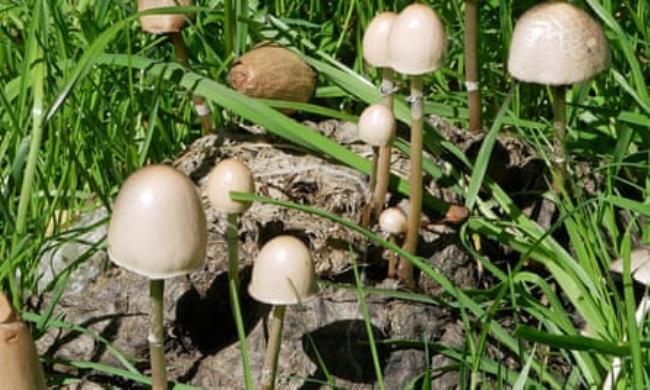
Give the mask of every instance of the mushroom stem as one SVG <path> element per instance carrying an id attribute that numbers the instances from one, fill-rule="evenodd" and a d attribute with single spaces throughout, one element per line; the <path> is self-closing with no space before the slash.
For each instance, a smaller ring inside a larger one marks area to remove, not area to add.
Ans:
<path id="1" fill-rule="evenodd" d="M 150 360 L 152 375 L 152 389 L 157 390 L 167 390 L 167 378 L 164 347 L 163 316 L 163 308 L 164 280 L 150 280 L 149 288 L 150 290 L 150 329 L 148 338 L 150 353 Z"/>
<path id="2" fill-rule="evenodd" d="M 374 189 L 373 197 L 372 201 L 373 213 L 374 218 L 378 218 L 384 206 L 385 199 L 389 184 L 390 174 L 391 152 L 391 143 L 379 147 L 377 167 L 377 177 Z M 389 68 L 382 68 L 382 82 L 381 89 L 383 97 L 383 104 L 392 111 L 393 107 L 393 102 L 392 91 L 394 87 L 394 71 Z"/>
<path id="3" fill-rule="evenodd" d="M 389 260 L 387 276 L 390 279 L 394 279 L 397 274 L 397 269 L 398 259 L 395 253 L 391 249 L 389 252 Z M 388 240 L 391 244 L 395 245 L 396 241 L 395 236 L 396 235 L 390 234 L 388 238 Z"/>
<path id="4" fill-rule="evenodd" d="M 422 177 L 423 117 L 423 104 L 422 81 L 421 75 L 411 76 L 411 134 L 410 157 L 411 168 L 410 171 L 410 210 L 407 221 L 407 231 L 404 245 L 404 249 L 409 252 L 415 254 L 416 251 L 421 219 L 422 197 L 422 190 L 423 186 Z M 399 268 L 399 279 L 410 288 L 414 288 L 416 284 L 413 275 L 413 267 L 411 263 L 406 261 L 401 261 Z"/>
<path id="5" fill-rule="evenodd" d="M 204 135 L 207 135 L 213 132 L 213 126 L 211 114 L 209 106 L 207 105 L 204 97 L 194 94 L 193 94 L 192 98 L 195 109 L 201 123 Z M 189 63 L 189 59 L 187 47 L 180 32 L 170 33 L 170 38 L 174 46 L 177 60 L 182 66 L 188 69 L 190 68 Z"/>
<path id="6" fill-rule="evenodd" d="M 566 87 L 562 85 L 551 87 L 553 98 L 553 110 L 554 114 L 553 125 L 555 133 L 555 160 L 553 163 L 555 189 L 559 190 L 563 190 L 566 178 L 566 159 L 565 143 L 566 121 Z"/>
<path id="7" fill-rule="evenodd" d="M 269 336 L 260 385 L 260 390 L 273 390 L 275 386 L 275 378 L 277 370 L 278 359 L 282 340 L 283 323 L 286 305 L 275 305 L 272 310 L 272 318 L 270 327 Z"/>
<path id="8" fill-rule="evenodd" d="M 378 166 L 379 152 L 379 148 L 372 146 L 372 155 L 371 170 L 370 174 L 368 188 L 369 186 L 369 192 L 372 193 L 371 198 L 374 199 L 374 191 L 376 187 L 377 170 Z M 373 218 L 373 214 L 372 199 L 371 202 L 367 202 L 363 210 L 361 225 L 363 228 L 367 228 L 371 225 Z"/>
<path id="9" fill-rule="evenodd" d="M 481 125 L 481 107 L 478 72 L 478 55 L 477 51 L 478 29 L 478 9 L 477 0 L 465 0 L 465 81 L 468 94 L 468 106 L 470 117 L 469 131 L 475 132 L 479 130 Z"/>

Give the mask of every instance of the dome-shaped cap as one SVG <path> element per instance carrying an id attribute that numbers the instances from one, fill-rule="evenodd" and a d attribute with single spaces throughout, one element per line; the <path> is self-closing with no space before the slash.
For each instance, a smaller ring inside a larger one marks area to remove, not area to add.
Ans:
<path id="1" fill-rule="evenodd" d="M 591 78 L 606 68 L 609 56 L 608 44 L 601 26 L 585 11 L 571 4 L 563 2 L 551 2 L 535 6 L 522 15 L 516 24 L 511 41 L 508 63 L 508 70 L 514 78 L 522 81 L 548 85 L 565 85 L 577 83 Z"/>
<path id="2" fill-rule="evenodd" d="M 633 279 L 646 286 L 650 286 L 650 246 L 645 245 L 631 251 L 630 258 L 630 268 Z M 619 258 L 610 265 L 610 271 L 620 274 L 623 274 L 623 259 Z"/>
<path id="3" fill-rule="evenodd" d="M 441 67 L 447 48 L 447 36 L 444 27 L 437 14 L 430 7 L 420 4 L 412 4 L 403 10 L 394 21 L 390 31 L 388 43 L 388 52 L 392 69 L 407 75 L 419 75 L 434 71 Z"/>
<path id="4" fill-rule="evenodd" d="M 156 14 L 143 16 L 140 19 L 143 31 L 155 34 L 165 34 L 179 32 L 185 24 L 186 16 L 182 14 Z M 151 9 L 172 7 L 179 6 L 191 6 L 193 2 L 192 0 L 138 0 L 137 4 L 138 8 L 138 12 L 142 12 Z"/>
<path id="5" fill-rule="evenodd" d="M 315 297 L 318 292 L 314 267 L 309 250 L 298 238 L 285 235 L 274 238 L 262 248 L 253 265 L 252 277 L 249 287 L 249 294 L 258 301 L 274 305 L 289 305 L 307 302 Z"/>
<path id="6" fill-rule="evenodd" d="M 372 66 L 377 67 L 390 67 L 390 61 L 388 55 L 388 36 L 392 25 L 397 16 L 395 12 L 384 12 L 375 16 L 366 28 L 363 38 L 362 46 L 364 59 Z"/>
<path id="7" fill-rule="evenodd" d="M 377 146 L 383 146 L 389 144 L 393 138 L 395 134 L 396 125 L 394 116 L 391 110 L 382 104 L 374 104 L 367 107 L 363 112 L 359 119 L 358 126 L 358 134 L 360 139 L 370 145 Z"/>
<path id="8" fill-rule="evenodd" d="M 379 224 L 382 230 L 387 233 L 395 235 L 399 235 L 404 233 L 407 229 L 407 219 L 405 215 L 399 209 L 395 208 L 388 208 L 381 213 L 379 220 Z"/>
<path id="9" fill-rule="evenodd" d="M 243 202 L 235 201 L 230 198 L 230 192 L 255 192 L 253 176 L 249 168 L 243 163 L 235 159 L 226 159 L 217 164 L 209 174 L 207 186 L 207 196 L 213 208 L 219 212 L 228 213 L 243 213 L 251 206 L 250 202 Z"/>
<path id="10" fill-rule="evenodd" d="M 138 170 L 127 179 L 120 191 L 114 206 L 108 230 L 108 253 L 111 260 L 118 265 L 151 279 L 162 279 L 186 274 L 203 264 L 206 252 L 207 232 L 206 220 L 199 197 L 193 183 L 183 174 L 171 167 L 162 165 L 153 165 Z"/>

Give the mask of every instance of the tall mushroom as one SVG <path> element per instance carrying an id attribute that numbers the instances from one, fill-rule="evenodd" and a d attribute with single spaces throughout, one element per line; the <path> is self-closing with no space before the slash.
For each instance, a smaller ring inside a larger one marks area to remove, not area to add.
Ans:
<path id="1" fill-rule="evenodd" d="M 563 189 L 566 176 L 566 153 L 565 149 L 566 109 L 566 86 L 582 82 L 591 78 L 606 68 L 609 56 L 608 44 L 601 27 L 588 13 L 572 4 L 564 2 L 548 2 L 536 6 L 524 13 L 517 22 L 511 40 L 508 62 L 508 71 L 515 79 L 525 82 L 552 86 L 554 116 L 553 125 L 555 133 L 554 180 L 556 189 Z"/>
<path id="2" fill-rule="evenodd" d="M 185 24 L 186 16 L 182 14 L 153 14 L 151 15 L 145 15 L 140 18 L 143 31 L 157 35 L 168 35 L 174 46 L 177 60 L 184 67 L 189 69 L 189 59 L 188 50 L 182 36 L 181 31 Z M 198 95 L 193 95 L 193 103 L 197 114 L 201 123 L 204 135 L 210 134 L 213 130 L 213 126 L 210 109 L 203 97 Z M 138 0 L 137 4 L 139 12 L 160 8 L 164 8 L 178 6 L 189 6 L 193 5 L 193 0 Z"/>
<path id="3" fill-rule="evenodd" d="M 380 228 L 389 235 L 389 242 L 396 245 L 395 238 L 401 235 L 407 230 L 407 217 L 397 208 L 388 208 L 381 213 L 379 220 Z M 388 278 L 395 278 L 397 271 L 397 258 L 394 252 L 391 251 L 389 255 Z"/>
<path id="4" fill-rule="evenodd" d="M 423 106 L 422 75 L 436 70 L 441 67 L 447 48 L 447 36 L 443 25 L 438 16 L 432 9 L 425 5 L 416 3 L 409 6 L 402 11 L 392 24 L 388 39 L 388 52 L 392 69 L 411 77 L 411 94 L 409 98 L 411 105 L 410 186 L 410 199 L 411 211 L 408 215 L 408 228 L 404 246 L 405 250 L 415 254 L 419 234 L 422 199 L 423 176 L 422 170 L 423 124 Z M 415 287 L 415 281 L 413 275 L 413 265 L 409 262 L 401 262 L 399 272 L 399 279 L 409 287 Z"/>
<path id="5" fill-rule="evenodd" d="M 371 21 L 365 31 L 362 42 L 363 56 L 367 63 L 376 68 L 381 69 L 382 74 L 381 93 L 383 97 L 383 104 L 392 112 L 393 107 L 394 71 L 391 67 L 388 51 L 388 36 L 392 25 L 397 16 L 395 12 L 384 12 L 375 16 Z M 370 188 L 373 194 L 370 208 L 367 212 L 368 225 L 373 215 L 377 217 L 383 208 L 385 198 L 389 184 L 391 151 L 391 142 L 377 147 L 373 147 L 373 159 L 371 175 Z"/>
<path id="6" fill-rule="evenodd" d="M 17 315 L 6 296 L 0 290 L 0 390 L 43 390 L 47 389 L 44 373 L 38 357 L 35 345 L 28 327 Z"/>
<path id="7" fill-rule="evenodd" d="M 108 230 L 108 255 L 112 262 L 126 269 L 149 279 L 150 301 L 150 327 L 149 336 L 150 358 L 154 389 L 166 389 L 167 385 L 164 350 L 163 313 L 164 279 L 187 274 L 204 263 L 207 239 L 206 219 L 195 186 L 185 175 L 171 167 L 162 165 L 153 165 L 138 170 L 128 178 L 120 190 L 113 209 Z"/>
<path id="8" fill-rule="evenodd" d="M 286 306 L 306 303 L 317 296 L 318 290 L 313 262 L 308 248 L 298 239 L 291 236 L 284 235 L 275 238 L 264 245 L 254 262 L 251 281 L 249 287 L 249 293 L 254 299 L 267 304 L 273 305 L 271 326 L 260 384 L 260 389 L 265 390 L 274 389 L 278 358 L 282 339 L 283 322 Z"/>

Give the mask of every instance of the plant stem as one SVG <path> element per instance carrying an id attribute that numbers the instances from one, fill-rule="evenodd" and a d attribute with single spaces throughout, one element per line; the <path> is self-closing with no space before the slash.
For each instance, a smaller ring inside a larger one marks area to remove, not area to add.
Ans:
<path id="1" fill-rule="evenodd" d="M 407 233 L 403 249 L 415 255 L 418 240 L 421 218 L 423 178 L 422 173 L 423 121 L 423 105 L 422 82 L 421 76 L 417 75 L 411 77 L 411 133 L 410 156 L 411 160 L 410 181 L 410 209 L 407 221 Z M 413 267 L 410 262 L 404 261 L 400 263 L 399 272 L 399 278 L 408 288 L 415 288 L 416 284 L 413 275 Z"/>
<path id="2" fill-rule="evenodd" d="M 212 133 L 214 128 L 212 121 L 212 118 L 209 106 L 207 105 L 204 97 L 194 94 L 193 93 L 192 99 L 203 130 L 203 135 L 207 135 Z M 170 34 L 170 38 L 174 46 L 177 60 L 181 65 L 187 69 L 190 69 L 188 51 L 187 47 L 180 32 L 175 32 Z"/>
<path id="3" fill-rule="evenodd" d="M 481 124 L 481 109 L 480 92 L 478 84 L 479 80 L 478 59 L 478 48 L 477 44 L 478 38 L 478 9 L 477 0 L 465 0 L 465 77 L 468 94 L 468 106 L 470 118 L 469 130 L 473 132 L 480 130 Z"/>
<path id="4" fill-rule="evenodd" d="M 391 152 L 391 144 L 379 147 L 379 152 L 377 166 L 377 180 L 375 184 L 372 202 L 373 211 L 372 212 L 374 218 L 378 218 L 384 206 L 385 199 L 389 184 L 390 174 Z M 382 68 L 382 82 L 383 104 L 392 111 L 393 107 L 393 101 L 392 92 L 394 85 L 394 71 L 389 68 Z"/>
<path id="5" fill-rule="evenodd" d="M 238 250 L 239 241 L 238 236 L 238 213 L 229 213 L 228 216 L 227 230 L 228 260 L 229 258 L 228 267 L 229 278 L 232 279 L 236 287 L 237 294 L 240 290 L 240 284 L 238 272 L 239 261 Z"/>
<path id="6" fill-rule="evenodd" d="M 152 389 L 157 390 L 167 390 L 167 378 L 164 347 L 163 316 L 163 312 L 164 280 L 150 280 L 150 329 L 148 338 L 150 353 L 150 362 L 152 374 Z"/>
<path id="7" fill-rule="evenodd" d="M 281 346 L 283 325 L 286 306 L 282 305 L 273 306 L 271 325 L 269 333 L 269 337 L 260 384 L 260 389 L 265 390 L 272 390 L 275 386 L 275 379 L 279 354 Z"/>
<path id="8" fill-rule="evenodd" d="M 566 158 L 565 143 L 566 121 L 566 86 L 553 86 L 551 88 L 553 96 L 553 110 L 554 114 L 553 125 L 555 133 L 555 160 L 553 163 L 553 178 L 555 190 L 562 191 L 564 190 L 566 176 Z"/>

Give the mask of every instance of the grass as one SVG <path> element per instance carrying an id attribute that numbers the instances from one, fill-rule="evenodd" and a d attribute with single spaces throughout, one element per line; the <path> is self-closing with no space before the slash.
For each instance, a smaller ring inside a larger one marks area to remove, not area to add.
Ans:
<path id="1" fill-rule="evenodd" d="M 402 10 L 409 1 L 317 1 L 277 0 L 265 2 L 201 1 L 198 7 L 177 9 L 196 14 L 185 31 L 193 72 L 175 64 L 172 47 L 162 38 L 141 34 L 132 1 L 0 0 L 0 255 L 0 285 L 21 308 L 36 291 L 38 254 L 75 236 L 55 217 L 61 210 L 83 213 L 100 206 L 110 209 L 115 194 L 128 174 L 144 164 L 169 160 L 202 134 L 194 118 L 190 91 L 207 97 L 218 125 L 242 121 L 256 123 L 297 146 L 363 172 L 371 167 L 364 158 L 271 109 L 291 107 L 315 117 L 355 120 L 365 105 L 381 100 L 375 86 L 381 75 L 364 66 L 359 49 L 364 27 L 379 10 Z M 458 234 L 495 283 L 489 289 L 461 290 L 422 258 L 408 254 L 352 222 L 312 208 L 248 195 L 237 196 L 310 212 L 317 218 L 328 218 L 402 255 L 441 286 L 445 293 L 436 299 L 406 292 L 382 291 L 365 285 L 335 287 L 357 289 L 361 302 L 366 294 L 386 294 L 394 298 L 446 306 L 463 318 L 467 346 L 459 350 L 438 344 L 433 340 L 382 340 L 396 348 L 419 348 L 445 355 L 458 364 L 447 369 L 463 373 L 463 385 L 472 389 L 488 383 L 497 387 L 592 387 L 601 384 L 615 355 L 625 358 L 619 387 L 646 388 L 649 374 L 647 326 L 633 327 L 636 294 L 626 273 L 627 288 L 621 290 L 607 270 L 612 259 L 629 253 L 632 240 L 647 242 L 650 237 L 650 174 L 650 99 L 646 77 L 650 72 L 650 6 L 644 1 L 576 0 L 601 21 L 611 46 L 611 67 L 594 80 L 568 89 L 567 148 L 572 169 L 584 164 L 601 177 L 591 192 L 569 197 L 549 191 L 542 195 L 558 205 L 561 214 L 549 231 L 527 218 L 503 189 L 487 175 L 487 166 L 497 134 L 506 132 L 527 142 L 544 157 L 552 138 L 551 109 L 545 88 L 514 83 L 503 68 L 514 21 L 536 1 L 488 0 L 480 3 L 479 61 L 487 138 L 474 160 L 431 127 L 425 128 L 425 149 L 457 167 L 445 172 L 431 160 L 423 161 L 426 174 L 437 180 L 445 179 L 474 213 Z M 226 86 L 226 73 L 235 56 L 267 38 L 290 46 L 320 73 L 317 96 L 308 104 L 254 100 L 240 96 Z M 450 50 L 443 70 L 425 78 L 425 113 L 438 115 L 463 128 L 469 123 L 463 86 L 463 1 L 432 2 L 448 29 Z M 34 323 L 36 336 L 53 327 L 92 332 L 52 315 L 70 273 L 65 272 L 49 287 L 55 299 L 39 313 L 23 311 L 24 318 Z M 97 342 L 108 345 L 122 367 L 111 367 L 92 362 L 58 362 L 64 365 L 148 383 L 148 379 L 133 366 L 133 362 L 95 334 L 91 334 Z M 492 258 L 473 247 L 473 233 L 518 253 L 506 270 L 503 259 Z M 487 351 L 490 344 L 508 352 L 519 366 L 514 370 L 494 360 Z M 404 79 L 394 105 L 398 121 L 409 123 Z M 548 354 L 569 368 L 570 374 L 562 378 L 546 363 Z M 447 204 L 429 195 L 424 208 L 441 213 Z M 498 318 L 513 317 L 518 330 L 503 327 Z M 393 189 L 408 194 L 408 185 L 393 177 Z M 407 153 L 409 142 L 398 138 L 396 148 Z M 57 221 L 53 237 L 44 234 L 51 220 Z M 529 269 L 532 260 L 545 270 L 541 273 Z M 589 334 L 582 335 L 582 320 L 589 325 Z M 433 374 L 426 369 L 412 383 Z"/>

